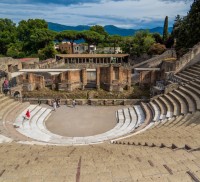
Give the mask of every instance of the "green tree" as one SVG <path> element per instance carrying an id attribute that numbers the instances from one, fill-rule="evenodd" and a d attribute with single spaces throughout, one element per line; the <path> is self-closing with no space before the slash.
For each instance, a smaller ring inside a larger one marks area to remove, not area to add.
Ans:
<path id="1" fill-rule="evenodd" d="M 69 40 L 71 45 L 72 53 L 74 53 L 74 47 L 73 49 L 74 41 L 77 40 L 81 39 L 81 35 L 80 32 L 72 30 L 67 30 L 62 32 L 61 32 L 56 35 L 56 39 L 60 42 L 64 40 Z"/>
<path id="2" fill-rule="evenodd" d="M 38 50 L 43 49 L 47 46 L 52 46 L 52 41 L 53 41 L 56 33 L 48 29 L 48 26 L 46 21 L 45 20 L 37 19 L 30 19 L 26 21 L 24 20 L 20 21 L 18 26 L 17 29 L 18 38 L 19 40 L 22 44 L 22 50 L 27 56 L 34 55 L 38 53 Z"/>
<path id="3" fill-rule="evenodd" d="M 155 40 L 156 43 L 163 44 L 163 40 L 160 34 L 158 33 L 153 33 L 152 35 Z"/>
<path id="4" fill-rule="evenodd" d="M 88 30 L 93 31 L 99 33 L 99 34 L 104 36 L 105 37 L 105 41 L 106 40 L 109 34 L 105 31 L 104 27 L 99 25 L 97 25 L 90 27 L 90 29 Z"/>
<path id="5" fill-rule="evenodd" d="M 134 37 L 132 36 L 125 36 L 127 37 L 122 37 L 122 39 L 121 46 L 124 53 L 126 53 L 131 54 L 133 42 Z"/>
<path id="6" fill-rule="evenodd" d="M 40 60 L 44 60 L 49 58 L 53 58 L 57 52 L 56 51 L 54 48 L 52 43 L 39 50 L 38 51 L 38 55 L 40 59 Z"/>
<path id="7" fill-rule="evenodd" d="M 158 43 L 154 43 L 150 48 L 148 52 L 150 53 L 148 54 L 155 55 L 159 55 L 163 53 L 163 52 L 167 50 L 166 49 L 165 45 Z"/>
<path id="8" fill-rule="evenodd" d="M 148 53 L 149 48 L 155 43 L 155 41 L 152 35 L 153 34 L 151 34 L 147 31 L 140 31 L 136 33 L 133 38 L 133 43 L 131 53 L 132 54 L 139 56 L 140 56 L 145 53 Z"/>
<path id="9" fill-rule="evenodd" d="M 108 35 L 108 40 L 107 41 L 112 44 L 113 44 L 114 50 L 114 54 L 116 50 L 116 46 L 122 41 L 122 37 L 119 35 L 110 35 L 109 37 Z"/>
<path id="10" fill-rule="evenodd" d="M 200 41 L 200 0 L 194 0 L 193 5 L 192 3 L 191 8 L 188 13 L 187 16 L 181 18 L 179 15 L 176 17 L 175 22 L 173 28 L 172 34 L 176 41 L 176 49 L 178 53 L 179 56 L 183 55 L 188 49 L 192 47 Z"/>
<path id="11" fill-rule="evenodd" d="M 23 51 L 22 50 L 22 43 L 18 41 L 19 42 L 9 44 L 9 47 L 8 47 L 6 55 L 10 57 L 16 58 L 20 58 L 25 57 L 25 55 Z"/>
<path id="12" fill-rule="evenodd" d="M 166 42 L 168 38 L 168 16 L 166 16 L 165 19 L 164 23 L 163 36 L 163 42 Z"/>
<path id="13" fill-rule="evenodd" d="M 82 31 L 80 34 L 80 35 L 85 41 L 88 45 L 88 52 L 90 52 L 90 45 L 95 44 L 93 45 L 97 45 L 104 40 L 105 36 L 102 35 L 96 32 L 89 30 L 84 30 L 86 31 Z"/>
<path id="14" fill-rule="evenodd" d="M 186 20 L 187 18 L 187 22 L 185 22 L 186 26 L 187 27 L 188 27 L 188 48 L 191 47 L 196 44 L 200 41 L 200 0 L 194 0 L 194 1 L 188 14 Z M 187 25 L 188 23 L 188 26 Z"/>
<path id="15" fill-rule="evenodd" d="M 9 44 L 16 42 L 17 38 L 16 37 L 16 27 L 14 23 L 9 19 L 0 19 L 0 54 L 5 55 L 6 55 L 7 50 L 9 46 Z"/>

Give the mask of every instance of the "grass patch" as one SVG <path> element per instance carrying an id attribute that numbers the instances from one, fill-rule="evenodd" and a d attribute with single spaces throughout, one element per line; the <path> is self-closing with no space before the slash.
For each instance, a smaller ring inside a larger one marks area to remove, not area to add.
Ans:
<path id="1" fill-rule="evenodd" d="M 130 91 L 116 92 L 108 92 L 104 90 L 100 89 L 101 90 L 79 90 L 79 89 L 72 91 L 74 92 L 60 91 L 54 91 L 47 88 L 40 90 L 28 92 L 23 92 L 23 97 L 28 98 L 32 98 L 51 99 L 55 98 L 66 99 L 134 99 L 149 98 L 149 90 L 148 88 L 142 89 L 137 86 L 133 86 Z"/>

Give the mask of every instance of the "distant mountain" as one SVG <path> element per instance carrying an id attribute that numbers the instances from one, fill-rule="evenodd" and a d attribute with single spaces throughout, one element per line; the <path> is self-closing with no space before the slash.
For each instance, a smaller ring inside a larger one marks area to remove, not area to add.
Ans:
<path id="1" fill-rule="evenodd" d="M 111 35 L 117 34 L 123 36 L 129 36 L 133 35 L 138 31 L 142 30 L 146 30 L 148 29 L 127 29 L 121 28 L 111 25 L 107 25 L 103 27 L 105 28 L 104 29 Z M 76 30 L 78 31 L 89 30 L 90 26 L 82 25 L 74 26 L 70 26 L 58 24 L 56 23 L 48 22 L 48 28 L 51 30 L 59 32 L 61 31 L 68 30 Z M 162 34 L 163 32 L 163 27 L 156 27 L 148 30 L 153 33 L 157 32 L 158 33 Z M 172 31 L 172 27 L 169 27 L 168 31 L 170 32 Z"/>
<path id="2" fill-rule="evenodd" d="M 78 31 L 89 30 L 90 28 L 90 26 L 81 25 L 75 26 L 71 26 L 63 25 L 55 23 L 48 22 L 48 28 L 51 30 L 58 32 L 66 30 L 74 30 Z"/>

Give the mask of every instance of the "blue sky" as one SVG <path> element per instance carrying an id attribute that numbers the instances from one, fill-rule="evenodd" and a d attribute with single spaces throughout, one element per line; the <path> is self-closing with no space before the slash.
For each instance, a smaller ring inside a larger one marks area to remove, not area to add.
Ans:
<path id="1" fill-rule="evenodd" d="M 169 16 L 169 25 L 172 27 L 175 16 L 178 14 L 182 16 L 186 15 L 190 8 L 190 6 L 193 1 L 191 0 L 0 0 L 0 18 L 7 18 L 11 19 L 16 23 L 23 19 L 36 18 L 45 19 L 46 21 L 68 25 L 94 25 L 96 24 L 104 26 L 105 25 L 114 25 L 119 27 L 128 28 L 152 28 L 158 26 L 163 26 L 163 23 L 165 16 Z"/>

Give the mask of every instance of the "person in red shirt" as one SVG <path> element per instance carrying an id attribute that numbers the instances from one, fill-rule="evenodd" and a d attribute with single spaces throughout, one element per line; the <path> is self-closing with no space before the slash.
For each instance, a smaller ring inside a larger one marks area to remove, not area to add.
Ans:
<path id="1" fill-rule="evenodd" d="M 30 119 L 30 111 L 28 109 L 25 115 L 26 118 L 29 119 Z"/>

